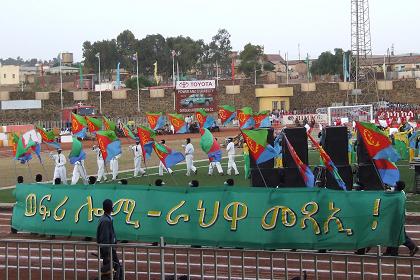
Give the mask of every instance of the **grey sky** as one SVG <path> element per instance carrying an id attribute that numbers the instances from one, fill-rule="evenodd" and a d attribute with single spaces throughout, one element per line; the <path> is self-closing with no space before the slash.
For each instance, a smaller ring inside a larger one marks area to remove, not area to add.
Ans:
<path id="1" fill-rule="evenodd" d="M 0 19 L 0 57 L 4 58 L 21 56 L 25 59 L 35 58 L 49 59 L 56 56 L 61 51 L 69 51 L 74 53 L 76 62 L 82 58 L 82 43 L 86 40 L 92 41 L 115 38 L 122 30 L 130 29 L 138 39 L 146 35 L 159 33 L 166 37 L 180 35 L 189 36 L 195 39 L 204 39 L 207 43 L 219 28 L 225 28 L 230 32 L 233 49 L 240 50 L 247 42 L 264 45 L 266 53 L 275 53 L 288 51 L 290 58 L 297 58 L 299 42 L 302 58 L 307 52 L 312 57 L 316 57 L 323 51 L 340 47 L 344 49 L 350 49 L 350 0 L 258 0 L 214 0 L 210 1 L 196 0 L 154 0 L 150 1 L 134 0 L 74 0 L 70 1 L 56 0 L 14 0 L 2 1 Z M 370 0 L 370 11 L 373 48 L 375 54 L 382 54 L 394 43 L 396 53 L 420 52 L 420 41 L 417 25 L 420 0 Z"/>

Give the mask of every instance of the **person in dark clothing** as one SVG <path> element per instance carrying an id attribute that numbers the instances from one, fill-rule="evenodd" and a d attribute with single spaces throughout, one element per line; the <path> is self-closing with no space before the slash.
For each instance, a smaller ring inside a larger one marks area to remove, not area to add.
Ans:
<path id="1" fill-rule="evenodd" d="M 101 217 L 98 224 L 96 238 L 98 244 L 117 244 L 117 239 L 113 225 L 113 219 L 111 215 L 113 208 L 113 202 L 109 199 L 105 199 L 103 202 L 103 207 L 104 213 Z M 119 277 L 118 279 L 122 279 L 122 272 L 118 257 L 115 248 L 111 248 L 106 246 L 101 246 L 100 251 L 100 256 L 103 261 L 103 266 L 100 273 L 104 273 L 108 274 L 111 269 L 110 264 L 110 255 L 112 252 L 112 257 L 113 267 Z"/>
<path id="2" fill-rule="evenodd" d="M 407 247 L 409 250 L 409 254 L 412 258 L 419 250 L 419 247 L 414 242 L 407 234 L 405 228 L 404 229 L 405 239 L 405 243 L 402 244 Z M 398 256 L 398 247 L 387 247 L 387 248 L 384 254 L 386 256 Z M 405 182 L 401 181 L 397 181 L 395 185 L 394 190 L 396 192 L 402 192 L 405 196 L 404 188 L 405 190 Z"/>

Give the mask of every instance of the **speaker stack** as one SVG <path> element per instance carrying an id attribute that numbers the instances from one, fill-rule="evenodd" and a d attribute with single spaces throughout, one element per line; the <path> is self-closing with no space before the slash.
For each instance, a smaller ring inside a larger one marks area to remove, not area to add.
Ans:
<path id="1" fill-rule="evenodd" d="M 328 127 L 324 128 L 322 132 L 323 136 L 323 141 L 321 144 L 324 149 L 331 159 L 337 168 L 338 172 L 345 183 L 347 190 L 351 190 L 353 186 L 353 178 L 352 169 L 349 164 L 348 151 L 348 132 L 347 127 L 343 126 L 337 126 L 333 127 Z M 340 190 L 341 189 L 338 185 L 333 175 L 329 172 L 325 172 L 324 183 L 327 188 Z"/>
<path id="2" fill-rule="evenodd" d="M 306 187 L 305 183 L 291 155 L 286 142 L 286 138 L 283 138 L 283 144 L 282 142 L 283 152 L 283 160 L 285 184 L 283 185 L 286 187 Z M 304 164 L 308 164 L 308 144 L 307 139 L 306 128 L 302 127 L 296 128 L 285 128 L 283 131 L 290 143 L 293 147 L 295 151 Z"/>
<path id="3" fill-rule="evenodd" d="M 358 179 L 357 183 L 365 190 L 383 190 L 383 186 L 382 181 L 376 168 L 371 160 L 364 143 L 360 135 L 358 133 L 357 138 L 357 154 L 358 168 L 357 175 Z"/>

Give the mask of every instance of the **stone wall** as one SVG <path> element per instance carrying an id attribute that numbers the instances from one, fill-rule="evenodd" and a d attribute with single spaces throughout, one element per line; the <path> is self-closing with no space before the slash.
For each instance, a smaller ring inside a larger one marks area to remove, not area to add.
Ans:
<path id="1" fill-rule="evenodd" d="M 102 110 L 105 115 L 112 117 L 129 117 L 144 116 L 145 111 L 154 111 L 173 112 L 173 89 L 165 89 L 163 97 L 150 97 L 150 91 L 140 91 L 140 113 L 137 112 L 137 91 L 127 91 L 127 99 L 112 99 L 112 92 L 102 92 Z M 293 87 L 294 96 L 290 99 L 291 103 L 290 108 L 300 110 L 313 110 L 317 108 L 331 106 L 332 103 L 345 103 L 347 100 L 347 91 L 339 90 L 339 83 L 316 83 L 316 91 L 308 92 L 301 91 L 301 84 L 280 84 L 279 87 Z M 60 120 L 61 115 L 60 106 L 60 92 L 50 92 L 48 100 L 42 100 L 42 109 L 20 110 L 2 110 L 0 116 L 0 123 L 21 122 L 34 122 L 40 120 Z M 255 88 L 263 87 L 260 85 L 255 86 L 247 82 L 240 82 L 240 93 L 236 94 L 226 94 L 226 90 L 223 83 L 219 84 L 217 96 L 220 105 L 228 104 L 240 108 L 246 106 L 252 107 L 256 112 L 258 109 L 258 100 L 255 96 Z M 393 90 L 379 91 L 379 99 L 391 102 L 410 103 L 420 103 L 420 89 L 416 87 L 415 79 L 405 81 L 393 81 Z M 36 99 L 35 92 L 10 92 L 10 100 L 27 100 Z M 95 92 L 89 92 L 87 100 L 83 101 L 84 104 L 95 106 L 99 112 L 99 93 Z M 72 92 L 63 92 L 63 101 L 64 107 L 74 106 L 78 101 L 74 100 Z M 375 93 L 359 98 L 359 101 L 365 103 L 378 101 Z"/>

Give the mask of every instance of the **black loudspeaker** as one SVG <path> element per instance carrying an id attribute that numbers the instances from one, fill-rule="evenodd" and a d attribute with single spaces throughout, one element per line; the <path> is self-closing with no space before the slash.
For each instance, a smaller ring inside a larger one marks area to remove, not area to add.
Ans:
<path id="1" fill-rule="evenodd" d="M 358 184 L 365 190 L 384 190 L 383 185 L 375 166 L 372 164 L 368 164 L 360 163 L 358 167 L 357 175 L 358 177 Z"/>
<path id="2" fill-rule="evenodd" d="M 346 165 L 344 166 L 337 166 L 337 169 L 340 176 L 345 183 L 347 190 L 352 190 L 353 186 L 353 174 L 352 169 L 350 165 Z M 333 175 L 329 172 L 327 170 L 326 175 L 326 184 L 327 188 L 332 189 L 341 190 Z"/>
<path id="3" fill-rule="evenodd" d="M 348 152 L 348 132 L 347 127 L 343 126 L 336 127 L 327 127 L 323 129 L 324 143 L 321 143 L 324 149 L 330 157 L 331 159 L 337 167 L 349 165 Z"/>
<path id="4" fill-rule="evenodd" d="M 356 145 L 357 160 L 358 164 L 372 164 L 370 157 L 365 147 L 365 145 L 359 133 L 357 135 L 357 147 Z"/>
<path id="5" fill-rule="evenodd" d="M 284 175 L 284 169 L 280 168 L 265 169 L 261 169 L 261 175 L 259 169 L 253 168 L 255 169 L 251 169 L 251 182 L 253 187 L 265 187 L 264 181 L 265 180 L 267 187 L 283 187 L 285 186 Z M 262 173 L 263 177 L 264 175 L 264 180 L 263 180 L 261 176 Z"/>
<path id="6" fill-rule="evenodd" d="M 357 179 L 357 183 L 365 190 L 383 190 L 383 184 L 378 172 L 371 159 L 368 153 L 362 138 L 358 133 L 357 138 L 357 158 L 358 164 Z"/>
<path id="7" fill-rule="evenodd" d="M 298 168 L 289 167 L 285 167 L 284 170 L 284 176 L 285 186 L 288 187 L 306 187 L 306 185 L 298 169 Z"/>
<path id="8" fill-rule="evenodd" d="M 308 144 L 307 139 L 306 128 L 302 127 L 303 128 L 285 128 L 283 131 L 292 146 L 303 163 L 308 164 Z M 288 168 L 297 168 L 297 167 L 289 151 L 285 138 L 283 138 L 282 146 L 283 148 L 283 165 L 286 169 Z M 286 170 L 286 178 L 289 171 Z"/>

